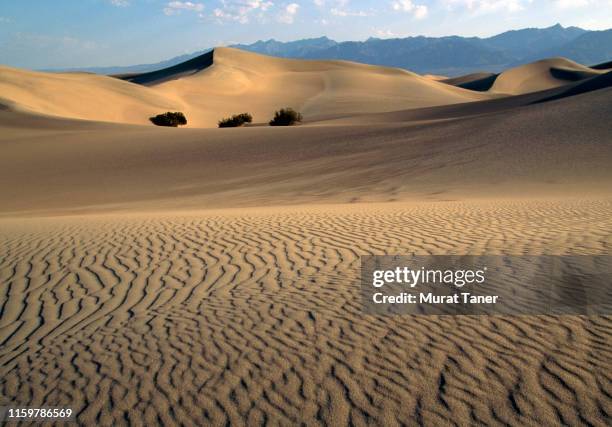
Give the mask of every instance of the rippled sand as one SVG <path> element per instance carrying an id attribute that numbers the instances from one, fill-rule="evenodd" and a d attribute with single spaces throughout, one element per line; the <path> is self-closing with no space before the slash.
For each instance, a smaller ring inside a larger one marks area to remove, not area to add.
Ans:
<path id="1" fill-rule="evenodd" d="M 151 425 L 157 423 L 192 425 L 327 424 L 433 425 L 460 424 L 517 425 L 606 425 L 611 411 L 611 317 L 549 316 L 374 317 L 362 314 L 359 296 L 359 256 L 369 254 L 609 254 L 612 247 L 612 202 L 605 200 L 551 200 L 365 204 L 203 211 L 169 214 L 137 214 L 0 220 L 0 349 L 0 400 L 30 406 L 72 406 L 80 423 L 103 425 Z"/>

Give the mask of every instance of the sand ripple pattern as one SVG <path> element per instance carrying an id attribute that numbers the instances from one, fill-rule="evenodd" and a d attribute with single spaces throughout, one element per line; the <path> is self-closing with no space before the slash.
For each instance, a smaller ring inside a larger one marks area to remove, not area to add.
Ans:
<path id="1" fill-rule="evenodd" d="M 359 297 L 359 256 L 369 254 L 526 254 L 549 253 L 611 254 L 612 203 L 604 201 L 543 202 L 400 204 L 270 209 L 146 216 L 135 215 L 54 219 L 4 220 L 0 221 L 0 402 L 36 406 L 71 406 L 78 414 L 79 423 L 91 425 L 371 425 L 607 425 L 612 411 L 612 319 L 608 317 L 446 317 L 378 317 L 362 315 Z"/>

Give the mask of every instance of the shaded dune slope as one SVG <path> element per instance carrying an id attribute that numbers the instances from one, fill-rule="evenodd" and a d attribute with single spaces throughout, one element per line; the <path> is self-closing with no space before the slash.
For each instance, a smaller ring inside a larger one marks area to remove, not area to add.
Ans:
<path id="1" fill-rule="evenodd" d="M 496 79 L 499 74 L 491 73 L 487 73 L 484 72 L 480 73 L 474 73 L 458 77 L 442 80 L 442 82 L 448 84 L 466 89 L 477 91 L 488 91 L 492 86 Z"/>
<path id="2" fill-rule="evenodd" d="M 608 62 L 603 63 L 592 66 L 591 68 L 598 70 L 608 70 L 612 69 L 612 61 L 608 61 Z"/>
<path id="3" fill-rule="evenodd" d="M 577 95 L 593 91 L 611 87 L 612 85 L 612 70 L 606 73 L 586 80 L 577 84 L 564 89 L 564 90 L 557 94 L 552 95 L 541 100 L 538 102 L 544 102 L 563 98 Z"/>
<path id="4" fill-rule="evenodd" d="M 212 65 L 213 63 L 213 50 L 197 57 L 174 66 L 163 69 L 145 73 L 134 74 L 122 76 L 115 76 L 129 82 L 146 85 L 152 85 L 161 83 L 169 80 L 176 79 L 196 73 Z"/>

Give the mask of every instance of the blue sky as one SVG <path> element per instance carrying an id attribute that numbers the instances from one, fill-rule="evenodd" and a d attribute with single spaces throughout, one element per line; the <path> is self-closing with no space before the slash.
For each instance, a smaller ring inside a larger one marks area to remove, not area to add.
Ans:
<path id="1" fill-rule="evenodd" d="M 336 40 L 362 40 L 372 36 L 384 38 L 417 35 L 440 36 L 445 35 L 488 36 L 510 29 L 529 27 L 544 27 L 560 23 L 565 26 L 575 25 L 588 29 L 607 29 L 612 27 L 612 0 L 325 0 L 195 0 L 189 1 L 131 0 L 0 0 L 0 64 L 36 69 L 62 67 L 128 65 L 153 62 L 215 46 L 273 38 L 285 41 L 325 35 Z"/>

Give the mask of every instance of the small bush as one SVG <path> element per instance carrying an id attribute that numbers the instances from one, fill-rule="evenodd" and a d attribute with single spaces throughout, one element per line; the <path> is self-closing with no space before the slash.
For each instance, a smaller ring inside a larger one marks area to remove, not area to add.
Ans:
<path id="1" fill-rule="evenodd" d="M 154 124 L 158 126 L 177 127 L 180 125 L 186 125 L 187 123 L 186 118 L 182 112 L 167 112 L 153 117 L 150 117 L 150 121 Z"/>
<path id="2" fill-rule="evenodd" d="M 274 118 L 269 122 L 269 126 L 290 126 L 295 124 L 301 122 L 303 118 L 301 114 L 293 109 L 288 107 L 275 112 Z"/>
<path id="3" fill-rule="evenodd" d="M 221 119 L 218 123 L 218 127 L 221 128 L 233 127 L 237 127 L 241 126 L 246 123 L 251 123 L 253 119 L 251 114 L 247 113 L 237 114 L 232 116 L 228 118 Z"/>

